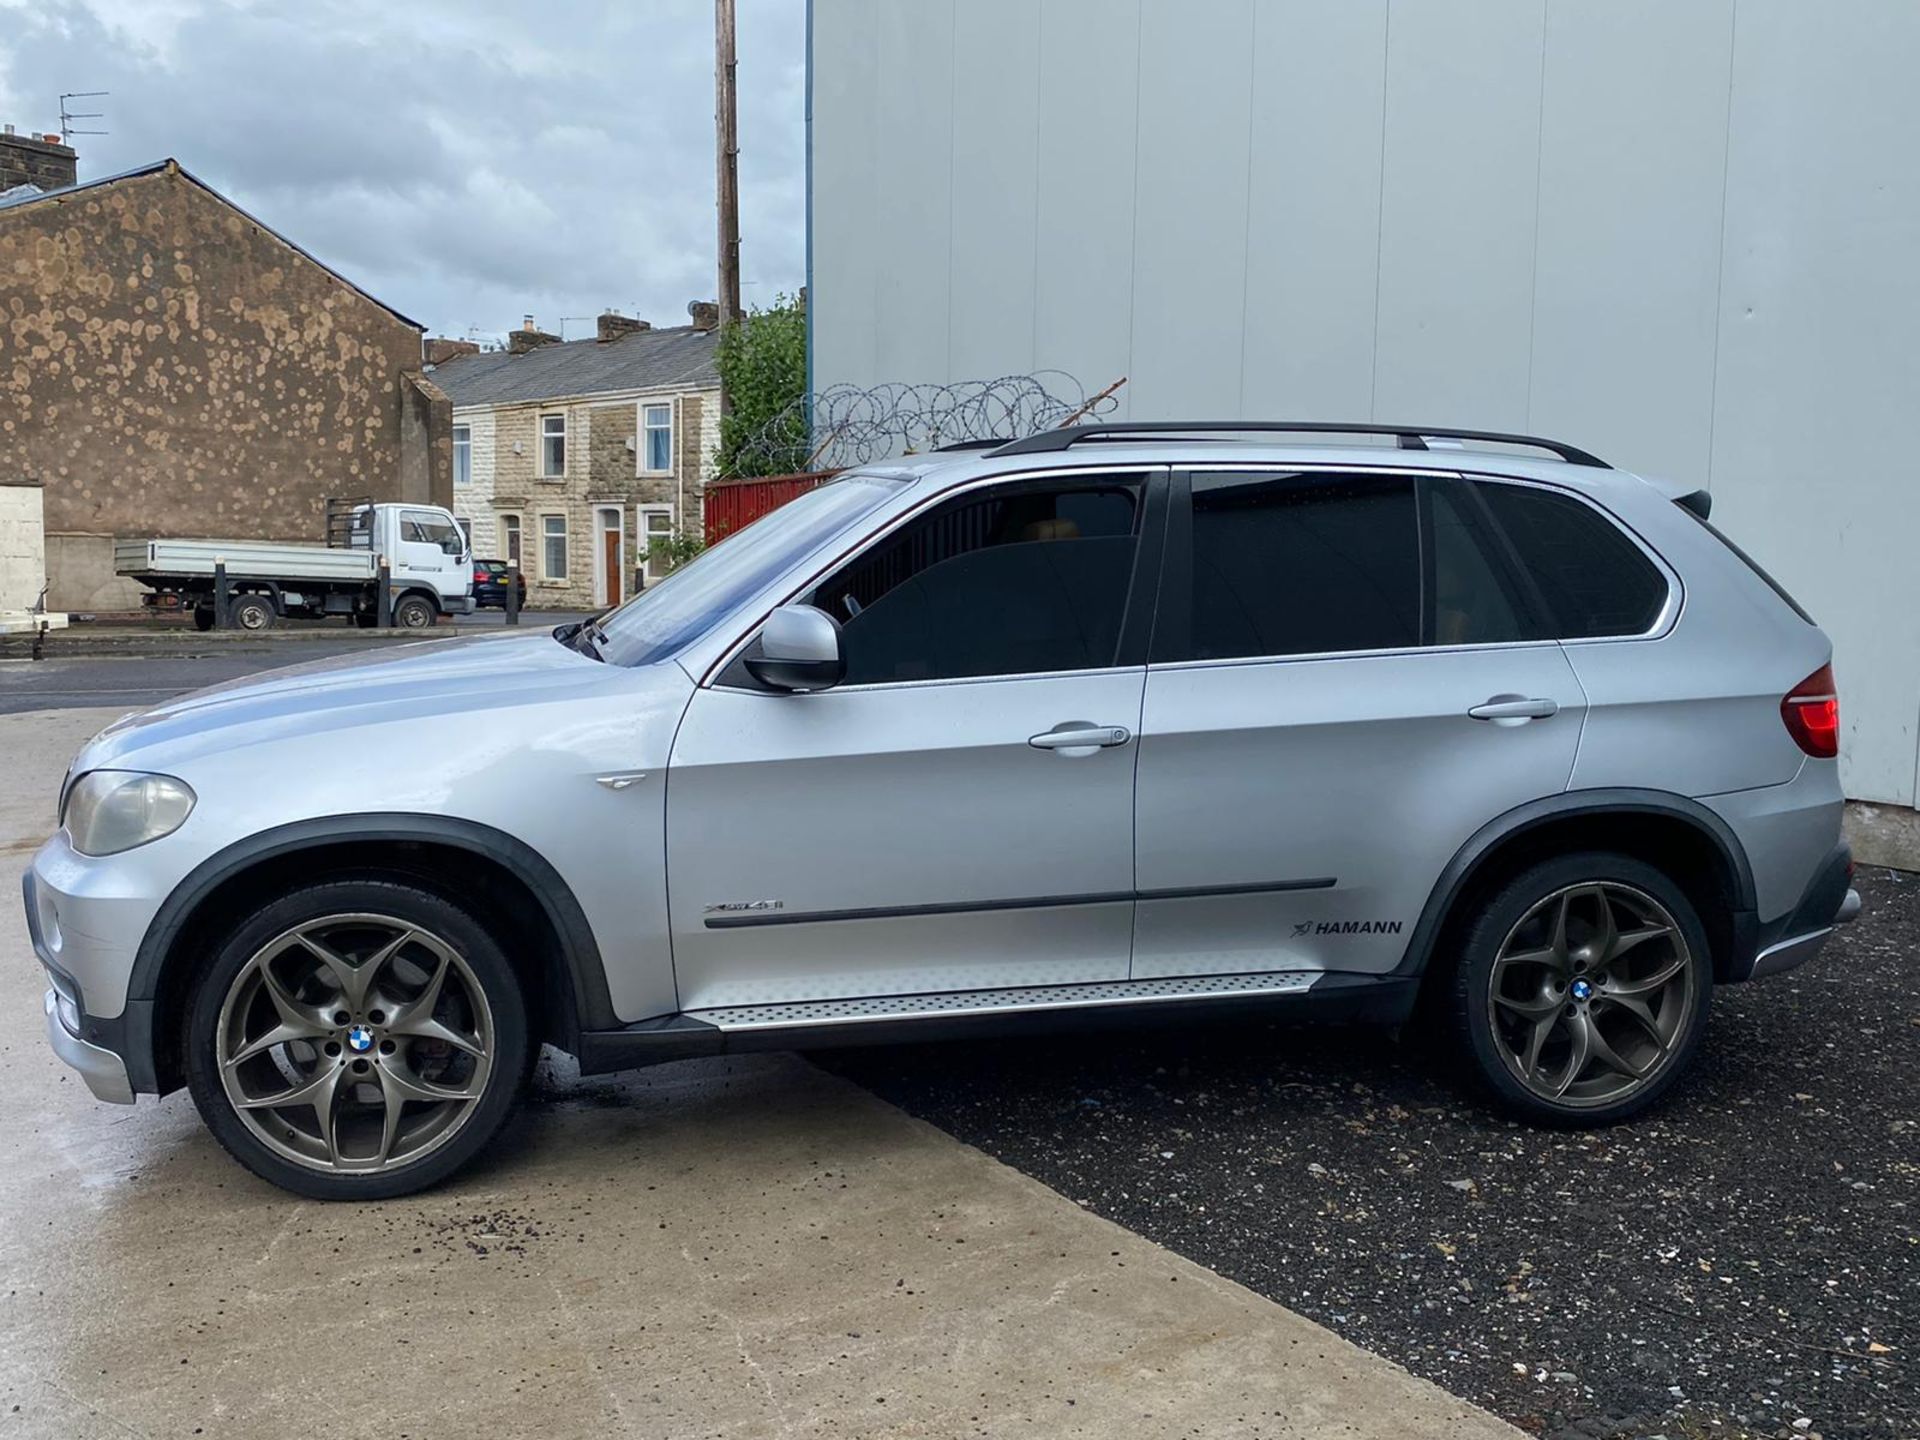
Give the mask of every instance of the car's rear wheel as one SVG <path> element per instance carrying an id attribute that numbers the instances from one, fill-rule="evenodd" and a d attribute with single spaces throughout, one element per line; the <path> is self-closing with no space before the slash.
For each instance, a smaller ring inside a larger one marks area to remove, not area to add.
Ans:
<path id="1" fill-rule="evenodd" d="M 1455 1024 L 1482 1080 L 1507 1107 L 1532 1120 L 1574 1126 L 1602 1125 L 1625 1119 L 1654 1103 L 1678 1080 L 1696 1051 L 1705 1028 L 1712 983 L 1710 948 L 1701 921 L 1684 891 L 1659 869 L 1626 856 L 1598 852 L 1558 857 L 1531 867 L 1500 888 L 1473 916 L 1457 959 L 1452 995 Z"/>
<path id="2" fill-rule="evenodd" d="M 193 995 L 185 1036 L 190 1091 L 206 1123 L 226 1149 L 257 1175 L 298 1193 L 320 1199 L 376 1199 L 413 1192 L 442 1180 L 470 1160 L 506 1122 L 527 1066 L 529 1039 L 520 986 L 504 955 L 470 914 L 437 895 L 397 881 L 353 880 L 320 884 L 288 894 L 239 927 L 218 950 Z"/>

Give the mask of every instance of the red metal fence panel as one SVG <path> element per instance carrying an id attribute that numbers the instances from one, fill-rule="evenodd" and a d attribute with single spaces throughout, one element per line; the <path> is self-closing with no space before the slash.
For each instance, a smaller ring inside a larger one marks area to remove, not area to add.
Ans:
<path id="1" fill-rule="evenodd" d="M 789 501 L 832 478 L 841 471 L 835 469 L 808 473 L 715 481 L 706 488 L 704 504 L 704 534 L 707 545 L 714 544 Z"/>

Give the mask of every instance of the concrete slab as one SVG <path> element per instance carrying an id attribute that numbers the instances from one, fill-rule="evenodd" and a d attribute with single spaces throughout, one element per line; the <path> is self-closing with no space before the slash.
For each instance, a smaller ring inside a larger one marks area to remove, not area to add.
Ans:
<path id="1" fill-rule="evenodd" d="M 484 1164 L 437 1193 L 372 1206 L 301 1203 L 254 1180 L 218 1152 L 183 1094 L 130 1109 L 98 1105 L 44 1046 L 37 974 L 16 906 L 0 925 L 0 1315 L 0 1432 L 8 1436 L 257 1435 L 310 1427 L 336 1436 L 1163 1436 L 1515 1437 L 1519 1432 L 1314 1325 L 1081 1209 L 1061 1196 L 792 1056 L 695 1062 L 589 1081 L 549 1055 L 524 1113 Z M 114 712 L 67 712 L 0 719 L 0 838 L 15 844 L 50 825 L 46 800 L 71 747 Z"/>

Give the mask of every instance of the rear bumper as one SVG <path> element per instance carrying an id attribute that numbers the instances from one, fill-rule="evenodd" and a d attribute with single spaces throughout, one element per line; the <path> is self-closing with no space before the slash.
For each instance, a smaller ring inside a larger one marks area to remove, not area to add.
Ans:
<path id="1" fill-rule="evenodd" d="M 1852 860 L 1850 849 L 1842 843 L 1814 876 L 1797 906 L 1783 918 L 1762 927 L 1759 945 L 1746 972 L 1729 978 L 1741 980 L 1756 979 L 1793 969 L 1818 955 L 1837 926 L 1853 921 L 1862 907 L 1859 893 L 1851 888 Z"/>

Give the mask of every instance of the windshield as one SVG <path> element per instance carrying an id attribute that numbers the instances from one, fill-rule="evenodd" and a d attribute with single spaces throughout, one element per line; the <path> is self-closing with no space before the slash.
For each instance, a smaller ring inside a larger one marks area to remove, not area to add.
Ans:
<path id="1" fill-rule="evenodd" d="M 730 536 L 600 619 L 593 637 L 603 658 L 626 667 L 648 664 L 676 653 L 834 534 L 899 492 L 902 479 L 852 472 L 800 496 Z"/>

